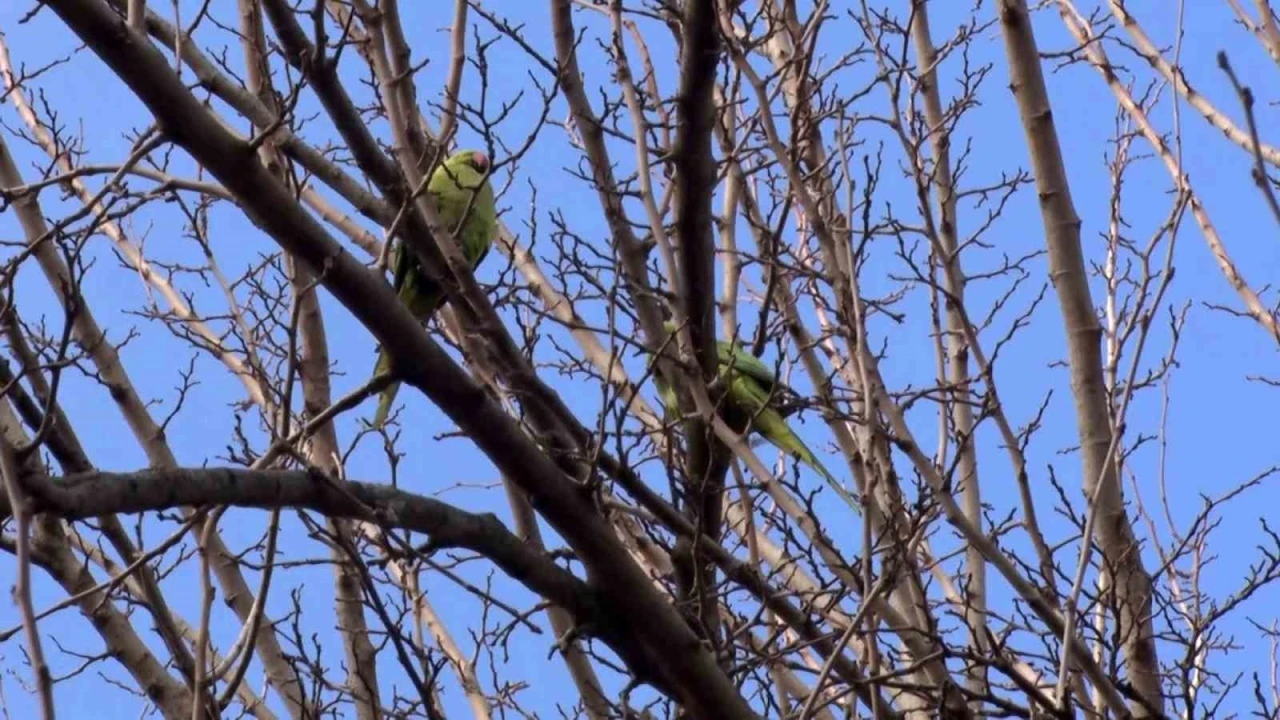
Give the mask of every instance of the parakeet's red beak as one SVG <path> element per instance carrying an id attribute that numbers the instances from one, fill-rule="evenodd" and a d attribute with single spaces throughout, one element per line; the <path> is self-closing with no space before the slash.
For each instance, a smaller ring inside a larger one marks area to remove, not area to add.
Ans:
<path id="1" fill-rule="evenodd" d="M 482 173 L 487 172 L 489 165 L 489 161 L 487 157 L 484 153 L 476 151 L 472 153 L 473 164 L 478 171 Z"/>

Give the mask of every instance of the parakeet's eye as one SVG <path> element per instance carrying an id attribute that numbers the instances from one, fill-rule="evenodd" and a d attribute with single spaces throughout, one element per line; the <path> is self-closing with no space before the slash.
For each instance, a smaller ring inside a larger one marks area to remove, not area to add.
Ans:
<path id="1" fill-rule="evenodd" d="M 472 153 L 472 165 L 478 172 L 483 173 L 487 171 L 489 166 L 489 160 L 485 154 L 477 151 Z"/>

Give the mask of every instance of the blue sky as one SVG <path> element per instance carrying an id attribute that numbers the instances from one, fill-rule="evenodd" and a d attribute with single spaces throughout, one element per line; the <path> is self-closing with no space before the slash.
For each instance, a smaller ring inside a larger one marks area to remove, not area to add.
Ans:
<path id="1" fill-rule="evenodd" d="M 1199 511 L 1202 495 L 1212 496 L 1278 462 L 1267 413 L 1275 390 L 1247 378 L 1275 374 L 1270 359 L 1275 347 L 1254 323 L 1207 310 L 1203 303 L 1240 307 L 1189 214 L 1179 230 L 1175 255 L 1178 271 L 1166 302 L 1175 307 L 1192 302 L 1172 381 L 1165 463 L 1172 515 L 1183 523 Z M 1059 365 L 1066 348 L 1056 299 L 1050 290 L 1026 330 L 1001 352 L 996 380 L 1013 425 L 1028 423 L 1051 387 L 1053 399 L 1027 457 L 1041 517 L 1054 541 L 1070 532 L 1051 510 L 1058 500 L 1047 483 L 1049 465 L 1073 498 L 1079 498 L 1080 462 L 1060 452 L 1076 442 L 1069 378 Z M 1280 254 L 1271 217 L 1248 175 L 1251 159 L 1183 105 L 1185 169 L 1241 271 L 1257 290 L 1274 282 Z M 1114 131 L 1115 101 L 1096 71 L 1080 64 L 1055 71 L 1052 60 L 1045 68 L 1088 261 L 1101 261 L 1108 210 L 1108 139 Z M 447 419 L 419 395 L 404 392 L 401 483 L 466 508 L 510 517 L 493 468 L 468 441 L 433 438 L 451 428 Z M 100 322 L 117 341 L 133 326 L 141 333 L 120 352 L 135 384 L 164 416 L 191 350 L 162 330 L 128 313 L 147 301 L 143 283 L 117 265 L 101 235 L 89 247 L 97 262 L 83 288 Z M 561 130 L 545 127 L 501 199 L 508 225 L 530 240 L 524 221 L 534 213 L 538 220 L 535 247 L 545 260 L 554 250 L 550 213 L 558 212 L 586 242 L 603 248 L 607 232 L 595 195 L 565 173 L 579 158 Z M 84 52 L 35 83 L 69 130 L 83 134 L 89 162 L 116 162 L 129 151 L 125 133 L 145 127 L 150 116 L 96 57 Z M 977 106 L 961 121 L 953 147 L 972 143 L 964 185 L 984 186 L 1030 163 L 1005 69 L 998 25 L 985 30 L 968 55 L 971 68 L 991 63 Z M 1182 56 L 1194 86 L 1238 122 L 1244 121 L 1233 93 L 1216 67 L 1215 53 L 1226 48 L 1237 72 L 1259 97 L 1258 119 L 1264 135 L 1275 112 L 1267 105 L 1276 67 L 1217 4 L 1189 2 Z M 229 441 L 243 390 L 216 361 L 202 356 L 196 364 L 201 382 L 167 432 L 171 445 L 183 464 L 218 463 Z M 101 386 L 70 373 L 62 397 L 92 460 L 103 469 L 134 470 L 146 462 Z M 1211 546 L 1219 556 L 1205 571 L 1201 589 L 1218 597 L 1231 592 L 1256 555 L 1258 520 L 1280 497 L 1268 484 L 1223 510 Z M 909 320 L 900 327 L 881 322 L 872 327 L 893 358 L 882 367 L 892 387 L 929 385 L 934 372 L 925 295 L 918 293 L 903 306 Z M 979 271 L 1043 247 L 1043 229 L 1033 187 L 1018 193 L 984 240 L 991 246 L 965 257 L 966 270 Z M 541 111 L 517 48 L 501 40 L 490 49 L 489 107 L 528 91 L 499 132 L 510 147 L 520 144 Z M 19 26 L 26 4 L 3 4 L 0 23 L 15 63 L 33 68 L 65 55 L 78 43 L 49 10 Z M 547 635 L 518 637 L 510 661 L 532 685 L 521 697 L 527 706 L 550 718 L 573 693 L 560 663 L 546 660 L 550 627 L 540 619 Z M 361 384 L 373 363 L 373 340 L 327 295 L 324 300 L 332 356 L 338 367 L 335 397 Z M 62 717 L 134 717 L 133 702 L 102 678 L 123 679 L 122 670 L 106 664 L 59 687 Z M 274 618 L 288 611 L 290 590 L 300 590 L 309 629 L 331 639 L 332 577 L 328 567 L 315 565 L 278 574 L 269 607 Z M 1143 243 L 1169 210 L 1169 175 L 1149 159 L 1131 169 L 1124 193 L 1129 237 Z M 277 248 L 227 205 L 212 213 L 210 230 L 223 271 L 231 277 Z M 430 16 L 425 4 L 402 3 L 419 58 L 431 61 L 419 75 L 420 97 L 435 98 L 447 63 L 447 19 Z M 198 262 L 199 248 L 180 232 L 172 206 L 153 204 L 125 227 L 144 240 L 149 258 Z M 885 187 L 877 197 L 877 211 L 914 219 L 913 198 L 898 169 L 902 154 L 889 133 L 868 123 L 862 153 L 885 147 Z M 979 434 L 984 495 L 998 518 L 1014 506 L 1015 484 L 990 423 Z M 55 673 L 68 671 L 72 661 L 50 648 L 51 637 L 82 652 L 96 652 L 100 644 L 75 611 L 65 611 L 43 625 Z M 476 614 L 466 595 L 444 580 L 433 580 L 429 597 L 463 646 Z M 1225 625 L 1244 650 L 1218 659 L 1223 674 L 1266 669 L 1266 645 L 1239 615 Z M 592 99 L 611 73 L 595 40 L 608 31 L 602 15 L 578 12 L 575 21 L 590 30 L 580 58 Z M 16 717 L 34 708 L 17 683 L 27 680 L 19 636 L 0 646 L 4 695 Z M 545 4 L 495 3 L 545 56 L 553 56 Z M 19 276 L 18 299 L 24 318 L 58 320 L 44 278 L 32 267 Z M 595 424 L 599 390 L 545 369 L 543 374 L 588 424 Z M 179 613 L 195 621 L 198 579 L 194 562 L 174 572 L 165 585 Z M 8 104 L 0 108 L 4 135 L 28 180 L 45 161 L 43 153 L 12 134 L 20 121 Z M 904 271 L 889 240 L 874 243 L 864 288 L 868 295 L 886 290 L 885 274 Z M 386 482 L 390 476 L 380 448 L 367 438 L 346 466 L 350 478 Z M 1150 510 L 1155 510 L 1158 457 L 1154 443 L 1134 454 L 1129 466 Z M 1158 390 L 1137 396 L 1128 418 L 1130 436 L 1157 431 L 1162 406 Z M 234 548 L 257 541 L 265 515 L 232 511 L 221 529 Z M 321 557 L 326 552 L 287 514 L 283 553 L 287 561 Z M 1172 44 L 1175 18 L 1157 11 L 1162 2 L 1129 3 L 1156 41 Z M 1035 25 L 1041 52 L 1060 51 L 1073 44 L 1055 13 L 1039 13 Z M 936 42 L 942 43 L 969 12 L 969 3 L 942 3 L 930 13 Z M 462 571 L 471 581 L 507 590 L 507 600 L 531 605 L 532 598 L 477 562 Z M 1021 310 L 1048 280 L 1046 262 L 1041 257 L 1026 265 L 1031 276 L 1010 305 Z M 936 443 L 935 410 L 921 402 L 911 413 L 912 426 L 925 449 Z M 654 41 L 653 52 L 664 92 L 676 88 L 671 44 Z M 220 308 L 219 291 L 185 275 L 176 281 L 205 307 Z M 985 315 L 1004 283 L 971 285 L 971 314 Z M 1242 611 L 1265 626 L 1279 593 L 1267 589 Z M 1169 346 L 1163 310 L 1143 360 L 1149 368 Z M 829 440 L 816 416 L 808 418 L 804 436 L 833 463 Z M 953 56 L 940 67 L 944 100 L 956 94 L 960 59 Z M 1151 78 L 1142 60 L 1111 44 L 1111 60 Z M 213 625 L 219 648 L 227 645 L 239 628 L 222 612 Z M 875 70 L 862 64 L 831 79 L 853 89 Z M 961 207 L 960 230 L 965 235 L 985 218 L 986 208 Z M 60 599 L 61 591 L 38 573 L 37 608 Z M 988 352 L 1014 316 L 1005 309 L 984 338 Z M 822 49 L 833 56 L 846 51 L 849 33 L 830 32 Z M 1167 91 L 1152 119 L 1167 132 L 1174 116 Z M 467 712 L 450 676 L 444 684 L 447 711 Z M 333 137 L 322 117 L 304 135 L 315 144 Z M 888 97 L 879 88 L 867 98 L 864 112 L 884 112 Z M 353 413 L 339 423 L 340 443 L 350 443 L 359 419 Z M 47 216 L 72 207 L 48 191 L 41 196 Z M 12 214 L 0 214 L 0 239 L 20 234 Z M 852 522 L 833 529 L 837 539 L 854 542 L 861 530 Z M 614 158 L 630 173 L 631 148 L 614 143 Z M 174 173 L 192 175 L 190 160 L 174 152 Z M 491 261 L 479 273 L 486 282 L 498 278 L 502 263 Z M 406 687 L 384 660 L 384 686 Z M 476 73 L 469 71 L 463 95 L 478 99 Z M 0 564 L 0 585 L 12 585 L 12 562 Z M 167 528 L 149 522 L 145 534 L 154 543 Z M 334 640 L 325 659 L 334 668 L 342 659 Z M 493 38 L 493 30 L 473 14 L 481 38 Z M 0 607 L 0 626 L 18 622 L 13 612 Z M 549 118 L 563 121 L 566 107 L 557 99 Z M 229 43 L 227 57 L 238 68 L 240 50 Z M 320 112 L 309 95 L 298 112 Z M 1101 302 L 1102 283 L 1094 277 L 1094 302 Z M 649 468 L 656 487 L 665 489 L 665 478 Z M 232 42 L 226 33 L 215 33 L 215 46 Z M 988 2 L 979 12 L 985 21 L 995 13 Z M 1244 709 L 1247 697 L 1241 693 L 1230 707 Z M 224 22 L 235 15 L 215 2 Z M 102 713 L 107 698 L 121 709 Z M 947 548 L 949 530 L 934 541 Z M 184 2 L 184 18 L 199 3 Z M 840 507 L 828 505 L 834 523 Z M 1140 139 L 1133 151 L 1149 152 Z"/>

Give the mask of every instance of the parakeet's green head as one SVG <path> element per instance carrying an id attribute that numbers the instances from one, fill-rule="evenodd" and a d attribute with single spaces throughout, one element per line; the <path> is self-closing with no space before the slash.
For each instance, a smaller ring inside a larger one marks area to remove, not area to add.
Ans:
<path id="1" fill-rule="evenodd" d="M 445 165 L 452 169 L 456 170 L 465 166 L 482 175 L 489 169 L 489 160 L 483 151 L 476 150 L 464 150 L 456 152 L 445 161 Z"/>

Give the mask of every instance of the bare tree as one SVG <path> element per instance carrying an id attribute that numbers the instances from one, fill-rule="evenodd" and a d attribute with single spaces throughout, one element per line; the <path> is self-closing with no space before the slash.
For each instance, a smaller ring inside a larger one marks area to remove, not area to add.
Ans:
<path id="1" fill-rule="evenodd" d="M 0 426 L 0 537 L 15 603 L 0 629 L 0 707 L 12 718 L 111 706 L 165 718 L 276 717 L 892 718 L 1280 716 L 1280 632 L 1275 623 L 1280 543 L 1267 518 L 1279 464 L 1250 415 L 1271 409 L 1278 311 L 1270 296 L 1279 150 L 1267 144 L 1271 59 L 1280 64 L 1280 24 L 1268 3 L 1093 0 L 749 2 L 687 0 L 409 3 L 397 0 L 41 1 L 0 11 L 0 240 L 4 241 Z M 489 261 L 472 270 L 425 185 L 445 157 L 463 147 L 485 152 L 502 222 Z M 717 342 L 735 343 L 775 373 L 767 408 L 795 428 L 816 457 L 769 447 L 763 412 L 744 413 Z M 414 254 L 449 304 L 425 325 L 399 302 L 385 272 L 391 246 Z M 370 425 L 370 399 L 395 380 L 409 386 L 387 426 Z M 370 377 L 378 347 L 392 355 L 394 374 Z"/>

